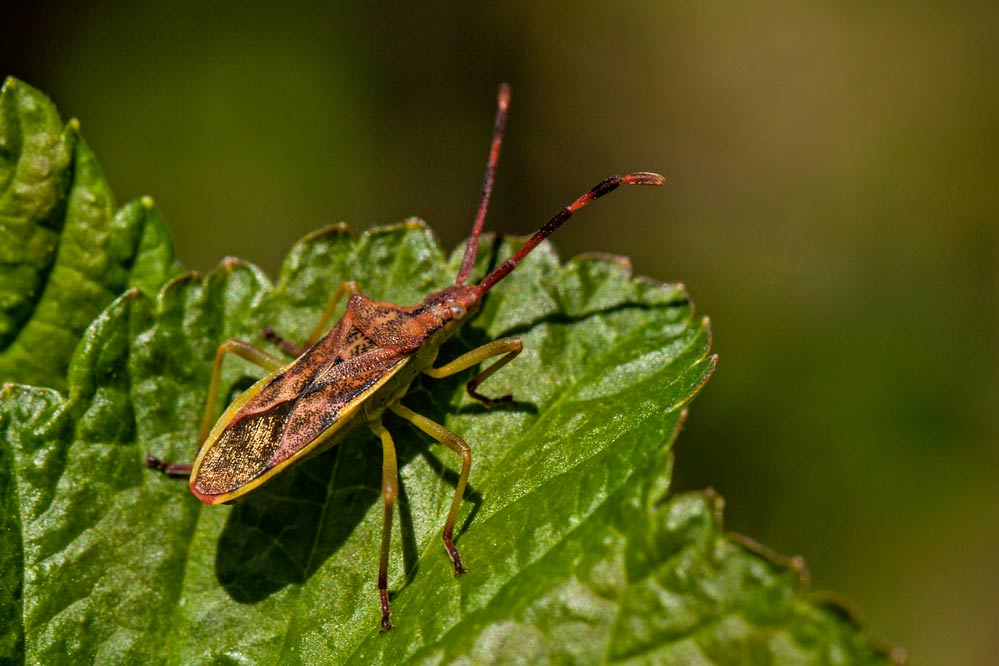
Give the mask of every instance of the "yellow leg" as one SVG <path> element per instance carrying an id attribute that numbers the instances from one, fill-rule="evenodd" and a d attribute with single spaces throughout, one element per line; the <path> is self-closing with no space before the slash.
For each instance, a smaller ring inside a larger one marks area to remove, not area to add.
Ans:
<path id="1" fill-rule="evenodd" d="M 354 281 L 349 281 L 341 284 L 332 298 L 316 326 L 311 333 L 309 337 L 302 346 L 298 346 L 280 335 L 269 325 L 263 329 L 263 335 L 269 340 L 277 344 L 288 353 L 295 357 L 299 356 L 316 343 L 326 330 L 340 301 L 344 295 L 351 296 L 360 292 L 360 284 Z"/>
<path id="2" fill-rule="evenodd" d="M 382 614 L 381 625 L 381 631 L 385 632 L 393 629 L 390 621 L 390 608 L 387 589 L 387 578 L 393 515 L 393 508 L 398 492 L 398 476 L 396 454 L 393 440 L 390 434 L 379 419 L 369 424 L 373 432 L 381 439 L 383 451 L 383 462 L 382 491 L 384 506 L 383 531 L 377 584 L 380 597 Z"/>
<path id="3" fill-rule="evenodd" d="M 396 414 L 409 421 L 422 431 L 434 439 L 448 447 L 461 456 L 462 460 L 462 466 L 451 507 L 448 514 L 442 534 L 442 539 L 453 564 L 456 576 L 466 571 L 458 551 L 454 545 L 452 538 L 461 502 L 470 472 L 471 462 L 471 454 L 469 445 L 460 437 L 443 426 L 397 403 L 388 408 Z"/>
<path id="4" fill-rule="evenodd" d="M 488 407 L 498 403 L 508 403 L 513 402 L 512 395 L 506 395 L 496 399 L 489 398 L 477 392 L 477 387 L 494 373 L 513 359 L 522 351 L 523 347 L 521 339 L 517 337 L 509 337 L 496 340 L 468 352 L 439 368 L 430 368 L 424 371 L 427 375 L 436 378 L 442 378 L 450 376 L 498 355 L 505 354 L 502 358 L 472 378 L 466 385 L 466 389 L 471 397 L 481 402 Z"/>

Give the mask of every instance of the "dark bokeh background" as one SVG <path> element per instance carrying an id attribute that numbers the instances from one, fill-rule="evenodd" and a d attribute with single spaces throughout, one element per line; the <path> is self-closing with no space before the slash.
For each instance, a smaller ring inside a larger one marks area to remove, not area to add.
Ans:
<path id="1" fill-rule="evenodd" d="M 643 168 L 668 175 L 665 190 L 624 190 L 581 214 L 555 238 L 565 256 L 596 249 L 630 255 L 638 273 L 687 283 L 701 311 L 712 316 L 720 368 L 697 402 L 678 446 L 677 487 L 715 486 L 728 499 L 727 526 L 808 561 L 817 587 L 836 589 L 856 602 L 868 624 L 924 664 L 988 664 L 999 649 L 999 424 L 999 265 L 999 85 L 999 6 L 992 2 L 774 3 L 739 5 L 589 2 L 561 10 L 523 2 L 441 13 L 365 2 L 346 9 L 299 4 L 281 11 L 255 1 L 206 10 L 194 3 L 138 3 L 96 8 L 69 2 L 5 12 L 0 68 L 50 93 L 66 117 L 77 116 L 121 201 L 152 194 L 174 229 L 179 257 L 188 266 L 207 270 L 226 254 L 245 256 L 273 272 L 294 240 L 324 223 L 344 220 L 359 228 L 417 215 L 429 220 L 448 247 L 465 237 L 474 210 L 499 80 L 514 85 L 512 114 L 489 227 L 507 232 L 532 231 L 560 206 L 607 174 Z"/>

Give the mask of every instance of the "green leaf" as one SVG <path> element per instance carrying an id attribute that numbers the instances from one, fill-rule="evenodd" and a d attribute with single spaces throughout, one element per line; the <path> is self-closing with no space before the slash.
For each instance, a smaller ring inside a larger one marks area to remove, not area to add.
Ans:
<path id="1" fill-rule="evenodd" d="M 518 406 L 487 410 L 468 398 L 462 385 L 470 373 L 440 381 L 420 378 L 403 402 L 463 436 L 473 447 L 473 467 L 456 538 L 470 572 L 456 580 L 439 538 L 456 479 L 456 456 L 392 415 L 384 419 L 396 441 L 400 463 L 400 500 L 389 567 L 395 630 L 381 635 L 375 582 L 381 525 L 379 444 L 366 430 L 273 481 L 234 506 L 202 506 L 181 482 L 143 468 L 147 451 L 172 460 L 190 460 L 216 345 L 232 336 L 265 346 L 259 331 L 267 323 L 292 339 L 304 339 L 339 283 L 356 278 L 370 297 L 410 304 L 454 279 L 461 256 L 446 259 L 423 223 L 411 222 L 354 236 L 342 226 L 315 233 L 294 248 L 274 286 L 256 267 L 231 259 L 203 278 L 187 274 L 169 281 L 155 299 L 132 289 L 113 302 L 88 329 L 71 363 L 66 399 L 50 390 L 7 385 L 0 399 L 0 499 L 3 511 L 3 574 L 0 578 L 1 658 L 13 663 L 320 664 L 525 662 L 884 664 L 889 658 L 838 611 L 808 600 L 799 569 L 760 555 L 721 533 L 718 499 L 709 494 L 682 495 L 661 503 L 670 481 L 671 447 L 688 405 L 714 368 L 707 323 L 697 317 L 682 287 L 632 278 L 625 260 L 594 257 L 559 263 L 549 245 L 542 245 L 487 297 L 480 315 L 442 349 L 442 361 L 504 334 L 523 336 L 525 352 L 482 386 L 490 395 L 515 394 Z M 226 361 L 222 391 L 231 398 L 260 374 L 239 359 Z M 514 244 L 485 240 L 477 274 L 509 255 Z"/>
<path id="2" fill-rule="evenodd" d="M 63 389 L 68 362 L 85 328 L 115 298 L 128 288 L 137 286 L 153 294 L 169 276 L 177 273 L 169 234 L 151 199 L 145 198 L 115 210 L 111 192 L 92 152 L 80 136 L 78 122 L 70 121 L 64 128 L 55 107 L 40 91 L 9 77 L 0 91 L 0 380 L 42 385 Z"/>

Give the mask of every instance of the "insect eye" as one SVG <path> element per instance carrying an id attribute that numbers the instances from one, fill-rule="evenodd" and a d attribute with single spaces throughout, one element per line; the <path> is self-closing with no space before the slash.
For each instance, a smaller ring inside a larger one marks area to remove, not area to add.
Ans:
<path id="1" fill-rule="evenodd" d="M 456 318 L 461 318 L 465 316 L 466 312 L 466 308 L 456 304 L 453 304 L 449 306 L 452 315 Z"/>

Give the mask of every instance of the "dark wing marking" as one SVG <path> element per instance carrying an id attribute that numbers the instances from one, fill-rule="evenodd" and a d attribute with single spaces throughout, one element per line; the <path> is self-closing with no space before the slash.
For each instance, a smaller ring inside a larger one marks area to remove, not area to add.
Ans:
<path id="1" fill-rule="evenodd" d="M 294 402 L 317 375 L 323 373 L 329 366 L 344 362 L 339 351 L 345 347 L 347 340 L 356 329 L 353 325 L 349 312 L 315 345 L 306 351 L 301 357 L 278 373 L 235 415 L 234 421 L 254 413 L 268 411 L 276 405 L 285 402 Z"/>
<path id="2" fill-rule="evenodd" d="M 316 379 L 302 394 L 295 403 L 289 415 L 279 447 L 271 461 L 273 466 L 290 457 L 317 439 L 343 416 L 345 410 L 359 408 L 358 401 L 363 393 L 388 380 L 408 360 L 409 356 L 402 356 L 395 350 L 379 349 L 353 358 L 331 367 L 329 371 Z"/>

